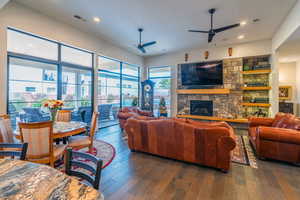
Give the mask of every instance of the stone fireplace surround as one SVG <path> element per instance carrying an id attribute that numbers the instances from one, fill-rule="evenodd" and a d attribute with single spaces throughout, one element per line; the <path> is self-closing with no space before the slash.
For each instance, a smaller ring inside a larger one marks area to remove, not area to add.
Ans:
<path id="1" fill-rule="evenodd" d="M 230 89 L 230 94 L 177 94 L 177 109 L 179 115 L 191 115 L 190 107 L 191 101 L 197 100 L 204 101 L 213 101 L 213 116 L 223 118 L 242 118 L 243 108 L 241 104 L 243 100 L 243 93 L 242 88 L 243 84 L 242 75 L 242 70 L 243 63 L 242 58 L 237 58 L 233 59 L 227 59 L 223 60 L 223 85 L 217 86 L 212 86 L 211 89 L 218 89 L 223 88 Z M 177 72 L 177 88 L 180 89 L 189 89 L 181 84 L 181 65 L 178 65 Z"/>

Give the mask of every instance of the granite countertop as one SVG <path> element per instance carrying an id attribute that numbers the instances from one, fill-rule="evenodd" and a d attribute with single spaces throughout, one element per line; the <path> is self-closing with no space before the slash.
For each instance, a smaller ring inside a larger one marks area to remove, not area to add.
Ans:
<path id="1" fill-rule="evenodd" d="M 45 165 L 41 165 L 29 162 L 17 160 L 0 159 L 0 199 L 11 200 L 83 200 L 102 200 L 104 199 L 102 194 L 93 188 L 81 183 L 76 179 L 65 174 L 57 170 Z"/>

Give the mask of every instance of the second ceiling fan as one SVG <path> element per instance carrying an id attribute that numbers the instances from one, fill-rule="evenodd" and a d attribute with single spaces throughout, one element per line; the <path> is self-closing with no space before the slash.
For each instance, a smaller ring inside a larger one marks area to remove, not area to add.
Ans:
<path id="1" fill-rule="evenodd" d="M 200 33 L 204 33 L 208 34 L 208 42 L 210 43 L 213 39 L 214 37 L 217 33 L 225 31 L 236 27 L 240 26 L 240 23 L 235 24 L 215 29 L 213 27 L 213 16 L 216 11 L 216 9 L 214 8 L 210 9 L 209 8 L 209 12 L 211 16 L 211 25 L 210 30 L 206 31 L 198 30 L 189 30 L 189 32 Z"/>

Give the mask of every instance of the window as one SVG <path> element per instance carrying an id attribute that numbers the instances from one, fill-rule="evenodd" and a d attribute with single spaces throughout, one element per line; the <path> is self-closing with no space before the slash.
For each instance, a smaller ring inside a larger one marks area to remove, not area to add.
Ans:
<path id="1" fill-rule="evenodd" d="M 8 111 L 11 116 L 13 127 L 16 127 L 17 121 L 33 122 L 49 120 L 50 116 L 48 110 L 42 107 L 42 102 L 47 99 L 61 99 L 65 101 L 65 109 L 72 109 L 72 120 L 90 122 L 92 114 L 93 80 L 93 54 L 75 48 L 67 47 L 58 43 L 12 29 L 8 29 L 8 66 L 9 70 L 8 87 Z"/>
<path id="2" fill-rule="evenodd" d="M 118 123 L 117 116 L 118 109 L 122 106 L 131 106 L 132 102 L 135 97 L 138 99 L 139 95 L 139 67 L 133 65 L 122 63 L 118 61 L 111 59 L 103 57 L 99 57 L 98 88 L 98 102 L 99 104 L 98 109 L 100 112 L 100 116 L 101 126 L 107 126 Z"/>
<path id="3" fill-rule="evenodd" d="M 53 60 L 57 60 L 58 58 L 58 44 L 41 38 L 32 36 L 29 34 L 25 34 L 19 31 L 16 31 L 12 29 L 8 29 L 7 32 L 7 47 L 9 52 L 12 52 L 20 54 L 32 56 L 42 58 Z"/>
<path id="4" fill-rule="evenodd" d="M 149 79 L 154 82 L 155 82 L 154 91 L 154 113 L 158 115 L 159 115 L 159 106 L 160 98 L 165 98 L 166 103 L 168 110 L 168 114 L 170 114 L 170 110 L 171 92 L 171 67 L 167 67 L 169 66 L 165 67 L 150 67 L 149 70 Z"/>
<path id="5" fill-rule="evenodd" d="M 127 64 L 123 64 L 122 67 L 122 106 L 132 106 L 133 101 L 136 100 L 138 105 L 139 93 L 139 81 L 140 83 L 139 76 L 139 67 Z"/>
<path id="6" fill-rule="evenodd" d="M 23 121 L 27 122 L 44 121 L 50 119 L 50 115 L 42 108 L 41 109 L 42 103 L 45 99 L 55 99 L 57 96 L 57 83 L 54 81 L 50 81 L 44 80 L 44 71 L 47 70 L 53 74 L 55 80 L 57 76 L 57 65 L 33 61 L 28 60 L 19 58 L 9 57 L 9 76 L 8 80 L 9 88 L 9 103 L 8 111 L 12 117 L 13 126 L 16 126 L 17 119 Z M 48 89 L 49 87 L 53 89 L 50 92 Z"/>
<path id="7" fill-rule="evenodd" d="M 64 44 L 61 48 L 61 58 L 63 62 L 71 63 L 74 64 L 82 66 L 92 67 L 93 65 L 93 58 L 91 53 L 81 50 L 70 47 L 64 46 Z"/>

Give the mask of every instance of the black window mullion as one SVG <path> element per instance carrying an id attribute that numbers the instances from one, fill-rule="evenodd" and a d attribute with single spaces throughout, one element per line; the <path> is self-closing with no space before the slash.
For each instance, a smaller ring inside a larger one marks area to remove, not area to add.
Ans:
<path id="1" fill-rule="evenodd" d="M 123 75 L 123 62 L 120 62 L 120 108 L 124 107 L 123 106 L 122 104 L 123 100 L 123 96 L 122 94 L 123 88 L 123 84 L 122 86 L 123 80 L 122 81 Z"/>
<path id="2" fill-rule="evenodd" d="M 61 44 L 59 44 L 58 49 L 58 62 L 57 77 L 58 77 L 57 82 L 57 99 L 62 100 L 62 87 L 63 89 L 62 82 L 62 70 L 61 55 Z"/>

